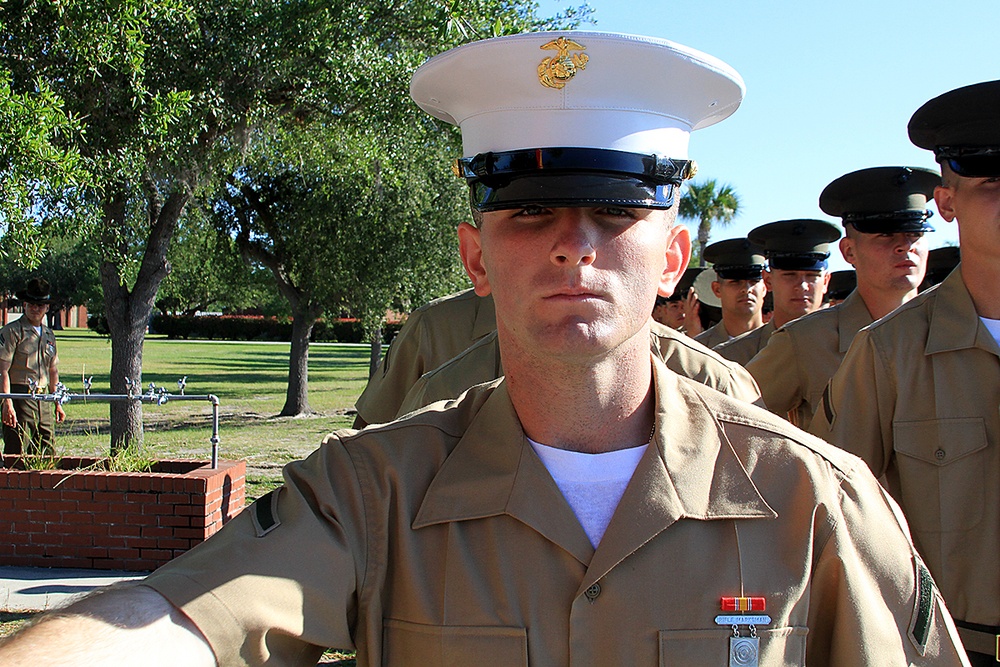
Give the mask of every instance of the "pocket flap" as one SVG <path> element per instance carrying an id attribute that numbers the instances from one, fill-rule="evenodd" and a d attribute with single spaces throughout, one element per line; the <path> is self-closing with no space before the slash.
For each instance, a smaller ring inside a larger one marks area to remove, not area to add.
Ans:
<path id="1" fill-rule="evenodd" d="M 957 418 L 913 421 L 898 421 L 893 423 L 894 442 L 893 446 L 896 452 L 934 465 L 947 465 L 975 452 L 982 450 L 987 446 L 985 423 L 982 418 Z"/>

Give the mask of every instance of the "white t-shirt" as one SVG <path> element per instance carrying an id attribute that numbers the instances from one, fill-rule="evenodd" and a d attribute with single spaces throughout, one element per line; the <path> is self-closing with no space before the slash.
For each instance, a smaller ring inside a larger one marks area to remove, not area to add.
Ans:
<path id="1" fill-rule="evenodd" d="M 563 450 L 538 443 L 529 438 L 529 442 L 540 458 L 580 522 L 593 546 L 597 547 L 632 476 L 648 444 L 607 453 L 591 454 Z"/>
<path id="2" fill-rule="evenodd" d="M 981 320 L 985 325 L 995 340 L 1000 344 L 1000 320 L 991 319 L 980 317 Z"/>

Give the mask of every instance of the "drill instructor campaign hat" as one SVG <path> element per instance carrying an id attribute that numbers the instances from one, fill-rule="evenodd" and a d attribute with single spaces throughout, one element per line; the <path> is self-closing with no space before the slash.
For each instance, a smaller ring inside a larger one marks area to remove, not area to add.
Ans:
<path id="1" fill-rule="evenodd" d="M 430 59 L 415 72 L 410 85 L 411 97 L 424 111 L 461 129 L 464 156 L 455 163 L 455 172 L 469 183 L 471 203 L 479 212 L 518 208 L 526 205 L 571 206 L 609 205 L 636 208 L 669 208 L 673 203 L 678 185 L 695 173 L 687 151 L 690 132 L 723 120 L 736 110 L 744 95 L 744 83 L 735 70 L 711 56 L 673 42 L 648 37 L 587 31 L 534 32 L 489 39 L 460 46 Z"/>
<path id="2" fill-rule="evenodd" d="M 50 286 L 49 282 L 42 278 L 36 277 L 30 279 L 26 284 L 24 289 L 18 291 L 14 294 L 18 300 L 25 303 L 40 304 L 38 305 L 51 303 Z"/>

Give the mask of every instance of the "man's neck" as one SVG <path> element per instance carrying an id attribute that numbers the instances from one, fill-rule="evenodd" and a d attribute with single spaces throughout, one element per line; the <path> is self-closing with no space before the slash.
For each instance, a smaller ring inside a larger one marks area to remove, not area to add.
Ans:
<path id="1" fill-rule="evenodd" d="M 979 316 L 990 319 L 1000 319 L 1000 267 L 989 261 L 980 261 L 974 256 L 966 258 L 972 253 L 965 252 L 961 262 L 962 279 L 970 295 Z"/>
<path id="2" fill-rule="evenodd" d="M 867 285 L 859 281 L 857 289 L 869 313 L 875 321 L 880 319 L 917 295 L 919 289 L 915 287 L 907 291 L 878 289 Z"/>
<path id="3" fill-rule="evenodd" d="M 534 441 L 557 448 L 588 453 L 604 453 L 648 443 L 653 423 L 654 399 L 648 330 L 644 327 L 635 337 L 598 359 L 565 361 L 521 349 L 516 342 L 501 333 L 499 337 L 509 395 L 526 434 Z"/>
<path id="4" fill-rule="evenodd" d="M 763 314 L 759 311 L 749 316 L 740 314 L 730 313 L 723 313 L 723 326 L 730 337 L 736 337 L 755 329 L 763 325 Z"/>
<path id="5" fill-rule="evenodd" d="M 774 326 L 775 329 L 779 328 L 792 321 L 798 317 L 786 313 L 782 313 L 776 310 L 772 314 L 771 322 Z"/>

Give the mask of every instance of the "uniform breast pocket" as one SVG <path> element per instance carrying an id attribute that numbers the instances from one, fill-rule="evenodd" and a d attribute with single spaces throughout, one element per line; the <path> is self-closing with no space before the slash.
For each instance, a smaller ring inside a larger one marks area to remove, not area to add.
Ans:
<path id="1" fill-rule="evenodd" d="M 383 625 L 383 664 L 389 666 L 429 665 L 455 667 L 484 664 L 523 666 L 528 664 L 526 629 L 517 627 L 468 626 L 442 626 L 426 625 L 385 618 Z"/>
<path id="2" fill-rule="evenodd" d="M 749 633 L 741 627 L 741 638 L 731 643 L 732 633 L 731 629 L 722 628 L 709 630 L 669 630 L 660 632 L 660 667 L 716 667 L 720 665 L 805 665 L 805 652 L 808 629 L 804 627 L 783 627 L 767 629 L 757 628 L 758 643 L 743 641 Z M 736 652 L 730 661 L 731 648 Z M 758 659 L 755 663 L 752 658 L 753 654 Z"/>
<path id="3" fill-rule="evenodd" d="M 893 422 L 894 448 L 901 481 L 901 501 L 909 523 L 914 530 L 940 532 L 972 529 L 982 520 L 984 499 L 986 439 L 985 422 L 980 418 L 962 418 Z"/>

